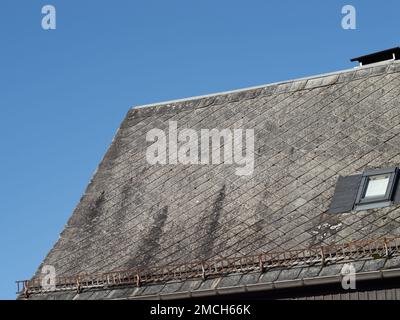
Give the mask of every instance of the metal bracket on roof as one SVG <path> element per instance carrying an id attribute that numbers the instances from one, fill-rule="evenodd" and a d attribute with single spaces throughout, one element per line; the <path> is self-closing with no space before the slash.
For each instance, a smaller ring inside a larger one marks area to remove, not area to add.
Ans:
<path id="1" fill-rule="evenodd" d="M 321 247 L 321 262 L 322 266 L 326 266 L 325 265 L 326 260 L 325 262 L 325 256 L 324 247 Z"/>
<path id="2" fill-rule="evenodd" d="M 206 273 L 204 264 L 202 261 L 201 265 L 202 271 L 202 279 L 205 280 L 206 280 Z"/>
<path id="3" fill-rule="evenodd" d="M 139 271 L 136 275 L 136 285 L 137 287 L 141 287 L 141 279 Z"/>
<path id="4" fill-rule="evenodd" d="M 79 277 L 78 277 L 76 282 L 77 288 L 76 287 L 77 294 L 80 294 L 82 291 L 82 289 Z"/>
<path id="5" fill-rule="evenodd" d="M 262 258 L 262 255 L 260 255 L 259 258 L 259 268 L 261 273 L 264 273 L 265 271 L 265 267 L 264 262 Z"/>
<path id="6" fill-rule="evenodd" d="M 389 257 L 390 253 L 389 255 L 389 250 L 387 244 L 387 240 L 388 239 L 384 238 L 384 243 L 385 257 Z"/>
<path id="7" fill-rule="evenodd" d="M 29 298 L 30 295 L 29 290 L 29 281 L 25 281 L 24 284 L 23 295 L 24 293 L 25 298 Z"/>

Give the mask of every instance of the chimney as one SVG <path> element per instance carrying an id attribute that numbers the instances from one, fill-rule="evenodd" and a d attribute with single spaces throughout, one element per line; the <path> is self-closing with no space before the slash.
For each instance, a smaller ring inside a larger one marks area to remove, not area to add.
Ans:
<path id="1" fill-rule="evenodd" d="M 360 66 L 372 64 L 381 62 L 386 61 L 390 61 L 399 60 L 400 58 L 400 47 L 396 47 L 394 48 L 377 52 L 370 54 L 351 59 L 351 62 L 355 62 L 355 61 L 359 62 Z"/>

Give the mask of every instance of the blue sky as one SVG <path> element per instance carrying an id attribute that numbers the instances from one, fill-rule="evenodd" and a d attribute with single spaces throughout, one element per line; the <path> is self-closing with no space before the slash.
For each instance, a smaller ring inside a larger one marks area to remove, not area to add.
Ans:
<path id="1" fill-rule="evenodd" d="M 375 1 L 350 1 L 290 0 L 268 1 L 205 0 L 199 1 L 58 0 L 0 0 L 0 248 L 1 264 L 0 299 L 15 299 L 15 280 L 29 278 L 57 239 L 129 108 L 136 105 L 241 88 L 354 67 L 348 60 L 357 55 L 398 46 L 400 41 L 398 37 L 400 4 L 399 0 Z M 57 30 L 45 31 L 41 28 L 41 9 L 48 3 L 57 8 Z M 357 8 L 357 30 L 343 30 L 341 26 L 341 8 L 348 3 Z"/>

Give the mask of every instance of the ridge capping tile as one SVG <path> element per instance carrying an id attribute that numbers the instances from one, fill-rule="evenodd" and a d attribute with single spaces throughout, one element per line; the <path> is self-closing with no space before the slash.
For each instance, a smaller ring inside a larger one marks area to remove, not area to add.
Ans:
<path id="1" fill-rule="evenodd" d="M 378 74 L 383 73 L 380 71 L 376 71 L 378 66 L 387 66 L 386 72 L 393 70 L 396 72 L 400 71 L 400 61 L 384 61 L 382 62 L 371 65 L 359 66 L 349 69 L 345 69 L 337 71 L 325 73 L 275 82 L 233 90 L 217 92 L 209 94 L 188 97 L 179 99 L 175 99 L 140 105 L 131 107 L 130 110 L 140 110 L 148 108 L 154 109 L 167 108 L 173 108 L 178 105 L 183 106 L 191 105 L 195 100 L 198 105 L 194 108 L 199 108 L 211 105 L 217 97 L 224 96 L 228 97 L 233 94 L 243 95 L 248 98 L 248 95 L 252 95 L 251 91 L 257 92 L 256 96 L 270 94 L 268 95 L 274 94 L 280 85 L 288 86 L 289 84 L 292 86 L 297 82 L 313 83 L 313 81 L 320 82 L 320 86 L 326 86 L 339 81 L 343 75 L 349 74 L 353 74 L 351 80 L 377 73 Z M 307 89 L 307 83 L 303 88 L 301 84 L 299 90 Z M 229 97 L 224 100 L 229 102 Z"/>

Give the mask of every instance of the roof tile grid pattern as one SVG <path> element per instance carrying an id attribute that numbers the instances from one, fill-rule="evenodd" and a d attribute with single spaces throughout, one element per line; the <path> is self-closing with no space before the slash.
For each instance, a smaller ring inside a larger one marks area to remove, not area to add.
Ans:
<path id="1" fill-rule="evenodd" d="M 298 80 L 276 85 L 151 107 L 134 109 L 129 111 L 110 147 L 59 239 L 42 264 L 55 266 L 58 275 L 101 272 L 139 267 L 143 268 L 194 261 L 311 247 L 400 234 L 400 210 L 398 206 L 336 215 L 327 213 L 338 176 L 344 176 L 362 172 L 366 168 L 395 166 L 400 164 L 400 114 L 398 110 L 400 99 L 400 63 L 393 63 L 304 80 Z M 196 130 L 234 128 L 255 129 L 255 160 L 254 173 L 250 176 L 235 176 L 235 165 L 218 164 L 206 165 L 149 165 L 146 160 L 146 133 L 154 127 L 167 131 L 169 121 L 177 121 L 179 129 L 188 128 Z"/>

